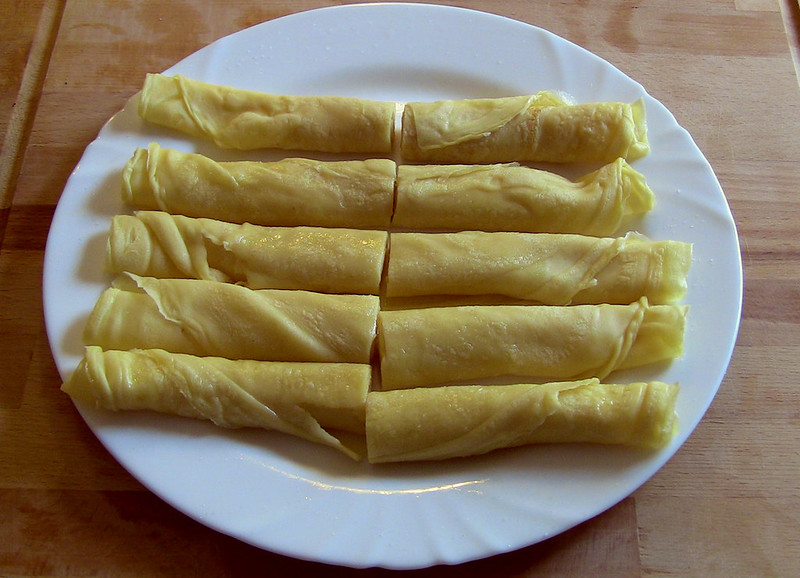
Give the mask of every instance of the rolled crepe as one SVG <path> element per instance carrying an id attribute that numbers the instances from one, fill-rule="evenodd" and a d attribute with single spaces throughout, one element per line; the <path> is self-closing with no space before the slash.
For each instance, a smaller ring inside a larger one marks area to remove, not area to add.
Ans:
<path id="1" fill-rule="evenodd" d="M 234 162 L 217 162 L 202 155 L 161 148 L 153 142 L 147 149 L 137 149 L 123 170 L 122 199 L 137 208 L 151 209 L 194 217 L 205 217 L 231 222 L 278 226 L 311 226 L 385 229 L 390 223 L 393 206 L 396 164 L 388 159 L 323 162 L 309 159 L 291 158 L 273 162 L 238 161 Z"/>
<path id="2" fill-rule="evenodd" d="M 354 294 L 375 294 L 379 292 L 388 236 L 385 231 L 307 227 L 266 227 L 247 224 L 241 225 L 203 218 L 196 219 L 154 211 L 141 211 L 134 216 L 117 214 L 112 220 L 107 251 L 107 269 L 112 273 L 130 272 L 138 275 L 163 278 L 191 278 L 238 283 L 253 289 L 303 289 L 316 292 Z"/>
<path id="3" fill-rule="evenodd" d="M 174 354 L 161 350 L 105 351 L 98 347 L 87 347 L 84 358 L 62 389 L 75 400 L 99 408 L 111 410 L 147 410 L 211 421 L 223 427 L 254 427 L 280 431 L 339 449 L 353 455 L 327 428 L 349 431 L 364 435 L 364 404 L 371 380 L 371 367 L 364 364 L 294 363 L 267 362 Z"/>
<path id="4" fill-rule="evenodd" d="M 619 157 L 631 160 L 645 156 L 649 152 L 643 100 L 634 103 L 602 102 L 569 105 L 548 90 L 534 95 L 498 98 L 406 103 L 403 111 L 401 150 L 403 158 L 410 161 L 484 163 L 519 161 L 564 163 L 577 162 L 609 162 Z"/>
<path id="5" fill-rule="evenodd" d="M 691 262 L 691 244 L 677 241 L 650 241 L 634 234 L 618 238 L 604 238 L 565 234 L 492 233 L 469 231 L 457 233 L 393 233 L 386 282 L 387 297 L 443 295 L 499 295 L 553 305 L 588 303 L 628 304 L 645 296 L 651 304 L 674 302 L 682 298 L 686 290 L 686 280 Z"/>
<path id="6" fill-rule="evenodd" d="M 601 384 L 596 378 L 581 381 L 493 386 L 468 385 L 368 393 L 366 427 L 368 459 L 372 463 L 420 460 L 434 460 L 482 454 L 498 449 L 531 444 L 580 442 L 627 445 L 655 449 L 664 447 L 672 437 L 675 424 L 675 406 L 679 386 L 660 382 L 621 384 Z"/>
<path id="7" fill-rule="evenodd" d="M 294 96 L 276 95 L 201 82 L 176 75 L 147 74 L 139 102 L 139 115 L 148 122 L 178 130 L 189 135 L 210 140 L 222 148 L 241 149 L 275 148 L 344 153 L 391 152 L 396 110 L 395 102 L 382 102 L 350 97 L 320 96 Z"/>
<path id="8" fill-rule="evenodd" d="M 330 295 L 305 291 L 253 290 L 242 286 L 205 280 L 160 279 L 131 275 L 140 290 L 126 290 L 111 286 L 102 293 L 87 321 L 84 332 L 84 343 L 111 350 L 162 349 L 175 353 L 268 361 L 296 361 L 369 363 L 375 334 L 379 300 L 377 296 L 355 295 Z"/>
<path id="9" fill-rule="evenodd" d="M 489 165 L 402 165 L 398 167 L 396 209 L 392 222 L 397 229 L 453 231 L 466 230 L 571 233 L 601 236 L 615 234 L 625 219 L 643 215 L 654 207 L 654 196 L 643 175 L 632 168 L 621 158 L 573 182 L 554 173 L 513 164 Z"/>
<path id="10" fill-rule="evenodd" d="M 530 305 L 468 306 L 388 311 L 380 311 L 378 324 L 382 386 L 384 390 L 451 384 L 478 379 L 520 376 L 537 380 L 569 380 L 595 377 L 602 379 L 613 371 L 672 359 L 682 355 L 685 318 L 689 308 L 681 305 L 648 305 L 645 298 L 638 302 L 627 305 L 608 305 L 542 306 Z"/>

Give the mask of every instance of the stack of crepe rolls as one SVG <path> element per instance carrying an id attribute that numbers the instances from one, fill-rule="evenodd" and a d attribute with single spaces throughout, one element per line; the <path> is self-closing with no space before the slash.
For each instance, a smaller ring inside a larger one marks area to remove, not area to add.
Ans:
<path id="1" fill-rule="evenodd" d="M 610 102 L 572 104 L 555 91 L 542 91 L 535 94 L 510 97 L 406 103 L 403 107 L 400 151 L 407 161 L 440 163 L 545 162 L 565 163 L 584 162 L 610 162 L 618 158 L 633 160 L 645 156 L 649 151 L 643 102 L 628 103 Z M 350 97 L 278 95 L 201 82 L 176 75 L 147 74 L 139 102 L 139 114 L 146 121 L 214 142 L 220 147 L 245 150 L 267 148 L 345 153 L 392 153 L 397 103 Z"/>
<path id="2" fill-rule="evenodd" d="M 626 162 L 648 153 L 643 105 L 618 103 L 570 104 L 554 92 L 521 97 L 406 104 L 402 118 L 401 158 L 435 164 L 399 165 L 388 159 L 322 161 L 293 157 L 271 162 L 219 162 L 202 155 L 161 148 L 157 143 L 136 151 L 122 172 L 122 199 L 139 212 L 113 218 L 105 266 L 117 279 L 100 296 L 84 327 L 85 357 L 63 389 L 77 400 L 111 410 L 150 410 L 205 420 L 227 427 L 257 427 L 281 431 L 377 462 L 442 459 L 470 455 L 523 444 L 589 442 L 658 448 L 668 443 L 674 427 L 677 385 L 600 383 L 616 370 L 672 360 L 682 353 L 687 306 L 676 303 L 684 297 L 692 246 L 676 241 L 651 241 L 631 232 L 613 237 L 626 221 L 651 211 L 655 199 L 643 176 Z M 274 148 L 343 153 L 392 152 L 395 104 L 347 98 L 278 96 L 149 74 L 139 102 L 143 119 L 237 149 Z M 575 181 L 516 162 L 605 163 Z"/>

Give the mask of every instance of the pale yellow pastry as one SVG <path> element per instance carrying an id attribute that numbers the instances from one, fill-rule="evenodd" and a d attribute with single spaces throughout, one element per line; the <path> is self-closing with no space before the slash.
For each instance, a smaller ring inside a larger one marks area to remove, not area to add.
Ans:
<path id="1" fill-rule="evenodd" d="M 85 356 L 62 389 L 76 401 L 107 410 L 147 410 L 211 421 L 223 427 L 254 427 L 280 431 L 336 448 L 352 456 L 353 452 L 326 429 L 343 430 L 363 435 L 366 396 L 371 383 L 371 367 L 365 364 L 293 363 L 238 360 L 170 353 L 162 350 L 103 351 L 100 347 L 86 347 Z"/>
<path id="2" fill-rule="evenodd" d="M 269 361 L 299 361 L 369 363 L 376 327 L 379 297 L 369 295 L 336 295 L 294 290 L 253 290 L 242 286 L 212 281 L 180 279 L 159 279 L 130 275 L 140 290 L 128 290 L 110 287 L 102 293 L 87 321 L 84 332 L 84 343 L 108 349 L 162 349 L 176 353 Z"/>
<path id="3" fill-rule="evenodd" d="M 628 304 L 644 296 L 653 304 L 673 302 L 682 298 L 686 290 L 686 280 L 691 263 L 691 244 L 675 241 L 650 241 L 634 234 L 618 238 L 605 238 L 566 234 L 509 233 L 465 231 L 458 233 L 392 233 L 385 294 L 389 297 L 471 295 L 500 295 L 552 305 L 587 303 Z"/>
<path id="4" fill-rule="evenodd" d="M 398 165 L 396 210 L 392 222 L 396 229 L 439 231 L 469 230 L 568 233 L 602 236 L 614 234 L 626 220 L 644 215 L 654 207 L 654 195 L 643 176 L 620 158 L 574 181 L 551 172 L 513 164 L 477 165 Z"/>
<path id="5" fill-rule="evenodd" d="M 117 215 L 112 219 L 107 250 L 107 269 L 114 273 L 128 272 L 144 276 L 167 278 L 191 278 L 239 283 L 252 289 L 300 289 L 329 293 L 358 294 L 375 294 L 379 292 L 388 236 L 385 231 L 311 227 L 267 227 L 248 224 L 236 224 L 204 218 L 192 218 L 155 211 L 139 211 L 135 216 Z"/>
<path id="6" fill-rule="evenodd" d="M 662 448 L 669 443 L 676 425 L 675 404 L 679 389 L 677 385 L 658 382 L 624 384 L 603 384 L 594 378 L 581 381 L 487 386 L 469 385 L 372 392 L 367 396 L 366 429 L 368 460 L 372 463 L 443 459 L 483 454 L 497 449 L 544 443 L 590 443 L 623 445 L 654 449 Z"/>
<path id="7" fill-rule="evenodd" d="M 243 149 L 273 148 L 344 153 L 391 153 L 396 109 L 395 102 L 383 102 L 350 97 L 277 95 L 196 81 L 177 75 L 147 74 L 140 97 L 138 114 L 148 122 L 178 130 L 189 135 L 210 140 L 222 148 Z"/>
<path id="8" fill-rule="evenodd" d="M 404 159 L 409 161 L 483 163 L 518 161 L 567 163 L 578 162 L 609 162 L 619 157 L 631 160 L 644 156 L 649 152 L 643 100 L 634 103 L 606 102 L 568 104 L 549 91 L 536 94 L 512 97 L 406 103 L 403 111 L 401 150 Z"/>
<path id="9" fill-rule="evenodd" d="M 397 389 L 448 384 L 480 379 L 514 376 L 554 381 L 596 377 L 603 380 L 611 371 L 675 359 L 682 354 L 687 307 L 682 305 L 650 305 L 644 299 L 628 305 L 585 305 L 563 306 L 519 305 L 443 307 L 380 312 L 378 326 L 382 389 Z"/>
<path id="10" fill-rule="evenodd" d="M 218 162 L 199 154 L 180 152 L 151 143 L 147 149 L 137 149 L 123 170 L 122 197 L 125 202 L 139 208 L 157 210 L 194 217 L 204 217 L 239 223 L 249 223 L 274 226 L 313 226 L 385 229 L 389 226 L 392 214 L 396 173 L 396 163 L 387 159 L 324 162 L 301 158 L 290 158 L 272 162 L 239 161 L 233 162 Z"/>

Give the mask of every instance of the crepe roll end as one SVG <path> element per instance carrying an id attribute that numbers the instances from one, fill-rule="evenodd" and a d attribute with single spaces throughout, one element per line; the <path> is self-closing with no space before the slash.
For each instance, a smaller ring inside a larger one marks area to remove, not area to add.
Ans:
<path id="1" fill-rule="evenodd" d="M 661 277 L 662 281 L 660 294 L 656 294 L 654 300 L 658 299 L 662 303 L 676 302 L 684 298 L 688 289 L 688 277 L 692 262 L 693 247 L 691 243 L 676 241 L 664 241 L 663 246 L 662 257 L 663 261 Z"/>
<path id="2" fill-rule="evenodd" d="M 153 254 L 153 248 L 150 235 L 145 224 L 135 217 L 128 215 L 115 215 L 112 220 L 108 238 L 105 265 L 106 271 L 113 273 L 120 273 L 124 271 L 130 271 L 141 274 L 148 274 Z"/>
<path id="3" fill-rule="evenodd" d="M 72 374 L 61 386 L 61 390 L 69 395 L 74 401 L 91 404 L 96 407 L 109 407 L 105 400 L 108 396 L 103 394 L 108 392 L 108 384 L 97 380 L 97 376 L 89 369 L 102 363 L 101 348 L 89 345 L 85 350 L 85 354 Z"/>
<path id="4" fill-rule="evenodd" d="M 617 164 L 620 177 L 620 184 L 625 197 L 624 215 L 639 215 L 644 214 L 652 210 L 655 205 L 655 194 L 649 186 L 644 175 L 632 167 L 623 159 L 618 159 Z"/>
<path id="5" fill-rule="evenodd" d="M 644 101 L 641 98 L 631 105 L 631 109 L 634 126 L 634 138 L 626 156 L 627 160 L 634 160 L 646 156 L 650 151 L 650 147 L 647 135 L 647 127 Z"/>
<path id="6" fill-rule="evenodd" d="M 639 327 L 636 338 L 628 354 L 616 369 L 623 369 L 656 363 L 661 363 L 681 358 L 684 351 L 684 340 L 686 325 L 689 309 L 689 305 L 656 305 L 646 307 L 644 314 L 643 321 Z"/>
<path id="7" fill-rule="evenodd" d="M 653 449 L 660 449 L 666 447 L 674 436 L 678 427 L 678 419 L 675 409 L 680 389 L 678 384 L 669 384 L 661 382 L 652 382 L 639 384 L 644 390 L 641 415 L 639 420 L 640 426 L 638 430 L 638 446 Z"/>
<path id="8" fill-rule="evenodd" d="M 128 161 L 122 171 L 122 199 L 125 203 L 140 207 L 151 208 L 159 208 L 149 177 L 149 167 L 152 155 L 157 153 L 160 147 L 155 143 L 151 143 L 148 148 L 137 148 L 132 156 Z"/>

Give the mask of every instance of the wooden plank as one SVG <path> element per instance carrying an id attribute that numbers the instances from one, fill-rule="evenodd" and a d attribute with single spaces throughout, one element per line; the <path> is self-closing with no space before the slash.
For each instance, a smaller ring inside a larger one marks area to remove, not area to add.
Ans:
<path id="1" fill-rule="evenodd" d="M 2 123 L 0 129 L 5 136 L 0 151 L 0 246 L 3 239 L 10 206 L 15 192 L 17 176 L 22 162 L 22 155 L 26 145 L 53 45 L 58 29 L 63 4 L 57 0 L 43 2 L 19 3 L 3 7 L 3 16 L 16 25 L 12 28 L 3 27 L 0 42 L 5 45 L 7 39 L 11 50 L 4 52 L 0 65 L 0 76 L 5 78 L 0 95 L 0 104 L 2 108 Z M 38 10 L 39 16 L 31 39 L 32 25 Z M 17 89 L 11 102 L 13 88 Z"/>
<path id="2" fill-rule="evenodd" d="M 0 527 L 0 567 L 12 575 L 168 575 L 174 577 L 205 575 L 248 575 L 256 568 L 263 568 L 272 576 L 365 576 L 388 575 L 386 571 L 371 570 L 358 571 L 297 560 L 263 551 L 213 531 L 168 507 L 152 494 L 144 492 L 110 492 L 27 490 L 0 490 L 0 511 L 4 512 L 4 522 Z M 634 500 L 628 499 L 600 516 L 544 543 L 506 554 L 457 566 L 439 568 L 417 573 L 440 576 L 504 576 L 581 575 L 590 568 L 593 576 L 614 578 L 640 576 Z M 92 555 L 87 555 L 86 544 L 93 544 Z M 19 537 L 25 537 L 24 548 Z"/>

